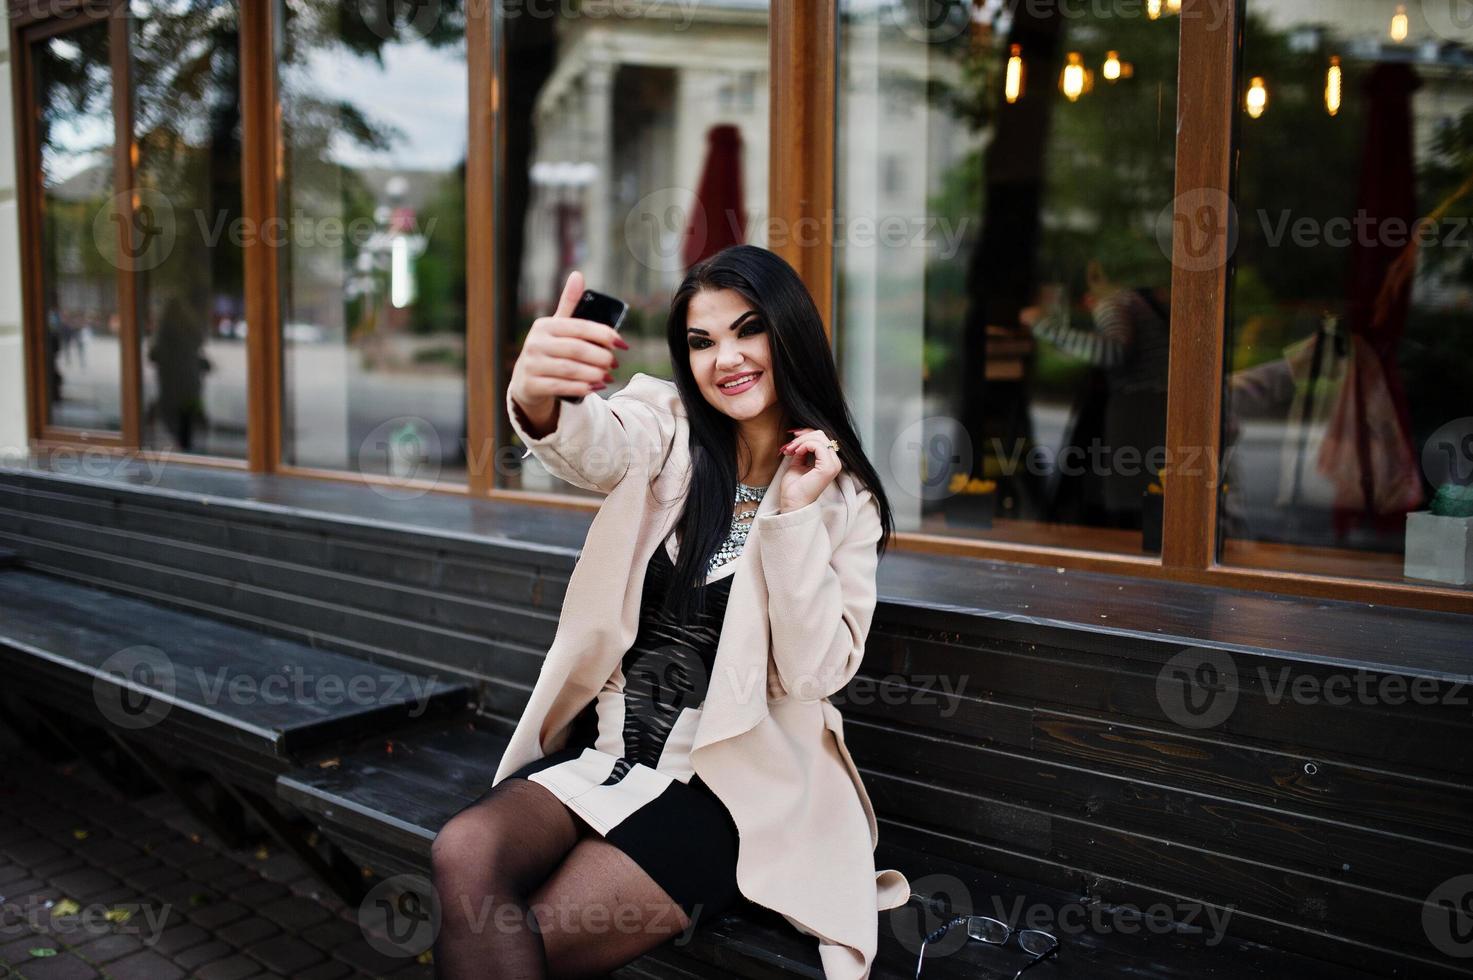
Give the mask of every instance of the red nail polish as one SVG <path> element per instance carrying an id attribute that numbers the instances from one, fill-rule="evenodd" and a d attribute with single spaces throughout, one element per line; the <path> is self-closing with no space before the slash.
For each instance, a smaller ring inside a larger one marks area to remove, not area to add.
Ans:
<path id="1" fill-rule="evenodd" d="M 623 349 L 627 350 L 630 349 L 630 345 L 621 338 L 615 338 L 616 345 Z"/>

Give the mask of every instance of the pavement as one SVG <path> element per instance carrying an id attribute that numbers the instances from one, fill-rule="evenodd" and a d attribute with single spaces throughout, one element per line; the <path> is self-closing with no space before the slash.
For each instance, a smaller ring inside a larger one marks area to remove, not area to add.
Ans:
<path id="1" fill-rule="evenodd" d="M 34 980 L 167 980 L 189 976 L 210 980 L 286 977 L 314 980 L 391 976 L 395 980 L 432 980 L 432 965 L 413 957 L 385 955 L 360 929 L 355 908 L 346 908 L 294 856 L 271 843 L 243 849 L 228 848 L 165 793 L 128 800 L 84 765 L 47 763 L 2 733 L 0 741 L 0 978 Z"/>

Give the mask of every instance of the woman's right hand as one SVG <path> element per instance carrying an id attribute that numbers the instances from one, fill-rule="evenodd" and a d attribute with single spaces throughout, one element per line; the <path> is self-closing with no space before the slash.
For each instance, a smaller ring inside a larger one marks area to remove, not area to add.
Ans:
<path id="1" fill-rule="evenodd" d="M 573 318 L 571 314 L 584 291 L 584 277 L 576 270 L 569 275 L 555 313 L 534 321 L 512 370 L 509 391 L 511 397 L 541 429 L 541 423 L 555 421 L 558 396 L 580 397 L 606 387 L 618 362 L 614 352 L 615 347 L 627 350 L 629 346 L 612 327 L 593 321 Z"/>

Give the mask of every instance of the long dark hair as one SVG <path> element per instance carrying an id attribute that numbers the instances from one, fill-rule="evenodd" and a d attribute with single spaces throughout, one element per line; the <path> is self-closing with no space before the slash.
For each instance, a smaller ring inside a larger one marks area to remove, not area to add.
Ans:
<path id="1" fill-rule="evenodd" d="M 734 289 L 756 310 L 767 330 L 771 355 L 770 369 L 779 400 L 791 425 L 822 430 L 838 443 L 841 462 L 875 497 L 883 527 L 877 550 L 882 556 L 893 531 L 893 516 L 880 479 L 864 453 L 843 394 L 833 356 L 817 307 L 797 272 L 776 253 L 751 245 L 732 245 L 691 268 L 673 297 L 666 331 L 675 383 L 687 413 L 692 470 L 686 501 L 679 523 L 681 546 L 665 608 L 684 623 L 694 611 L 704 610 L 704 584 L 709 561 L 730 531 L 737 480 L 738 423 L 706 402 L 690 368 L 686 313 L 693 295 L 703 290 Z"/>

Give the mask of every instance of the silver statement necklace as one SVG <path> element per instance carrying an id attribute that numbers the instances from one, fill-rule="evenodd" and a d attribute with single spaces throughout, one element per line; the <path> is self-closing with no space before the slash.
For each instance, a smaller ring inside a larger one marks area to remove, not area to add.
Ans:
<path id="1" fill-rule="evenodd" d="M 708 566 L 708 574 L 737 557 L 743 549 L 760 503 L 768 487 L 764 486 L 751 486 L 737 481 L 734 503 L 734 511 L 728 536 L 724 543 L 717 549 Z M 751 504 L 743 508 L 741 504 Z"/>

